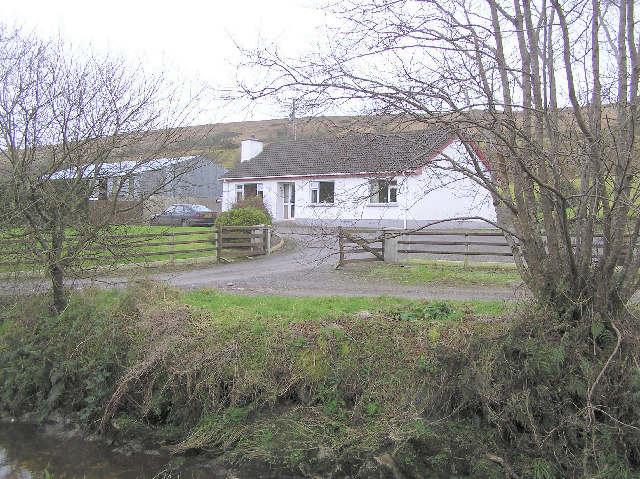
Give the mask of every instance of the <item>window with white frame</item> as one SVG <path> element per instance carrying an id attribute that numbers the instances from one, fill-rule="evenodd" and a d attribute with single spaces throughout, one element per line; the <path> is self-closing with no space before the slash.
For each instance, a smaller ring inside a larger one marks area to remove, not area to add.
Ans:
<path id="1" fill-rule="evenodd" d="M 378 179 L 370 181 L 370 204 L 382 204 L 397 203 L 397 180 L 383 180 Z"/>
<path id="2" fill-rule="evenodd" d="M 310 189 L 311 193 L 310 202 L 312 204 L 334 204 L 334 181 L 311 181 L 310 184 Z"/>
<path id="3" fill-rule="evenodd" d="M 246 183 L 242 184 L 236 184 L 236 201 L 239 201 L 245 198 L 258 196 L 257 197 L 263 198 L 263 183 Z"/>

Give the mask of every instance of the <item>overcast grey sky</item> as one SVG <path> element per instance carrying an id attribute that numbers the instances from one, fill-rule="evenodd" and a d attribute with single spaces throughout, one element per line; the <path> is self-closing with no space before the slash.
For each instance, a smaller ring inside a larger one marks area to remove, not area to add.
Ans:
<path id="1" fill-rule="evenodd" d="M 323 14 L 311 7 L 313 0 L 185 0 L 179 1 L 155 0 L 113 0 L 102 2 L 79 0 L 22 0 L 18 1 L 0 0 L 0 19 L 10 26 L 21 26 L 28 31 L 34 30 L 43 36 L 60 35 L 75 46 L 82 47 L 89 45 L 96 51 L 109 51 L 143 61 L 147 68 L 159 68 L 163 65 L 179 77 L 204 82 L 213 86 L 227 85 L 233 79 L 238 56 L 233 40 L 247 47 L 255 45 L 260 36 L 275 39 L 285 52 L 294 53 L 302 50 L 314 39 L 314 28 L 323 22 Z M 284 117 L 283 111 L 260 109 L 247 117 L 247 113 L 227 108 L 224 112 L 214 111 L 202 117 L 204 122 L 230 121 Z"/>

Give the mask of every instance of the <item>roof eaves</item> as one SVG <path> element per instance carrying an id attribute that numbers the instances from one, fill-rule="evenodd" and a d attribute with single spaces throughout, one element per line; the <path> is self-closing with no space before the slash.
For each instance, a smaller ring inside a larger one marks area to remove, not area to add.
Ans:
<path id="1" fill-rule="evenodd" d="M 282 181 L 302 179 L 307 180 L 315 178 L 344 178 L 351 177 L 355 178 L 370 177 L 386 177 L 419 174 L 419 168 L 412 169 L 414 168 L 401 171 L 395 171 L 391 170 L 387 171 L 368 171 L 345 173 L 347 172 L 331 173 L 308 174 L 292 175 L 270 176 L 236 177 L 230 178 L 221 178 L 222 181 L 230 183 L 237 182 L 252 182 L 278 180 Z"/>

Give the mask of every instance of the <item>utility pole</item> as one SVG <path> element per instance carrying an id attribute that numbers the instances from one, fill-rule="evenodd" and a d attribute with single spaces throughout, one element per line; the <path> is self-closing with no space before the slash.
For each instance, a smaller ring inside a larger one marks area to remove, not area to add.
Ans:
<path id="1" fill-rule="evenodd" d="M 296 106 L 296 101 L 297 100 L 293 99 L 292 103 L 292 111 L 289 117 L 289 120 L 293 122 L 293 126 L 294 140 L 297 140 L 296 116 L 295 114 Z"/>

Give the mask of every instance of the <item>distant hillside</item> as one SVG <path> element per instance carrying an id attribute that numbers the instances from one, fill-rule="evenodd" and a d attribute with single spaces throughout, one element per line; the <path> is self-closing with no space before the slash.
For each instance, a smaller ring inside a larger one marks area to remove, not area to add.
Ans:
<path id="1" fill-rule="evenodd" d="M 434 118 L 418 121 L 415 116 L 388 115 L 390 116 L 370 116 L 299 118 L 294 122 L 288 119 L 236 122 L 186 127 L 172 131 L 179 132 L 182 140 L 171 143 L 171 146 L 152 154 L 155 156 L 173 157 L 187 155 L 201 155 L 229 169 L 240 162 L 240 142 L 254 135 L 266 145 L 275 142 L 306 138 L 314 138 L 332 135 L 341 135 L 353 132 L 374 131 L 409 130 L 423 129 L 436 122 Z M 141 141 L 133 138 L 111 154 L 109 161 L 135 160 L 140 157 L 140 151 L 149 152 L 156 140 L 155 135 L 162 136 L 167 132 L 158 130 L 153 132 L 150 139 Z M 572 128 L 571 111 L 567 110 L 562 118 L 562 123 L 567 128 Z M 478 120 L 486 114 L 477 110 Z M 448 123 L 454 117 L 443 117 Z M 47 157 L 48 153 L 43 151 L 42 158 Z M 469 127 L 473 127 L 472 122 L 468 122 Z M 147 140 L 149 144 L 145 147 Z"/>
<path id="2" fill-rule="evenodd" d="M 335 135 L 341 135 L 356 131 L 382 131 L 400 128 L 407 129 L 418 129 L 426 127 L 425 123 L 397 116 L 384 116 L 358 117 L 334 117 L 300 118 L 294 122 L 288 119 L 236 122 L 185 127 L 174 130 L 155 130 L 142 138 L 137 134 L 121 138 L 120 145 L 111 152 L 108 161 L 138 160 L 146 154 L 150 154 L 154 157 L 174 157 L 190 155 L 201 155 L 228 169 L 240 163 L 240 149 L 241 141 L 254 135 L 256 139 L 263 141 L 265 145 L 276 142 Z M 49 147 L 42 147 L 38 152 L 39 161 L 50 161 L 51 152 Z M 157 144 L 163 144 L 168 136 L 178 136 L 181 140 L 170 142 L 169 146 L 156 151 Z M 0 166 L 7 163 L 6 159 L 0 158 Z"/>
<path id="3" fill-rule="evenodd" d="M 188 127 L 184 128 L 182 132 L 186 139 L 175 144 L 162 153 L 167 156 L 175 156 L 185 154 L 199 154 L 227 168 L 235 166 L 240 160 L 240 144 L 243 139 L 249 138 L 253 135 L 266 144 L 281 141 L 288 141 L 297 138 L 308 138 L 342 134 L 356 130 L 361 131 L 384 130 L 401 125 L 406 126 L 406 122 L 398 117 L 323 117 L 321 118 L 306 118 L 296 119 L 294 133 L 294 122 L 288 119 L 226 123 Z M 423 124 L 411 122 L 410 129 L 421 128 Z"/>

